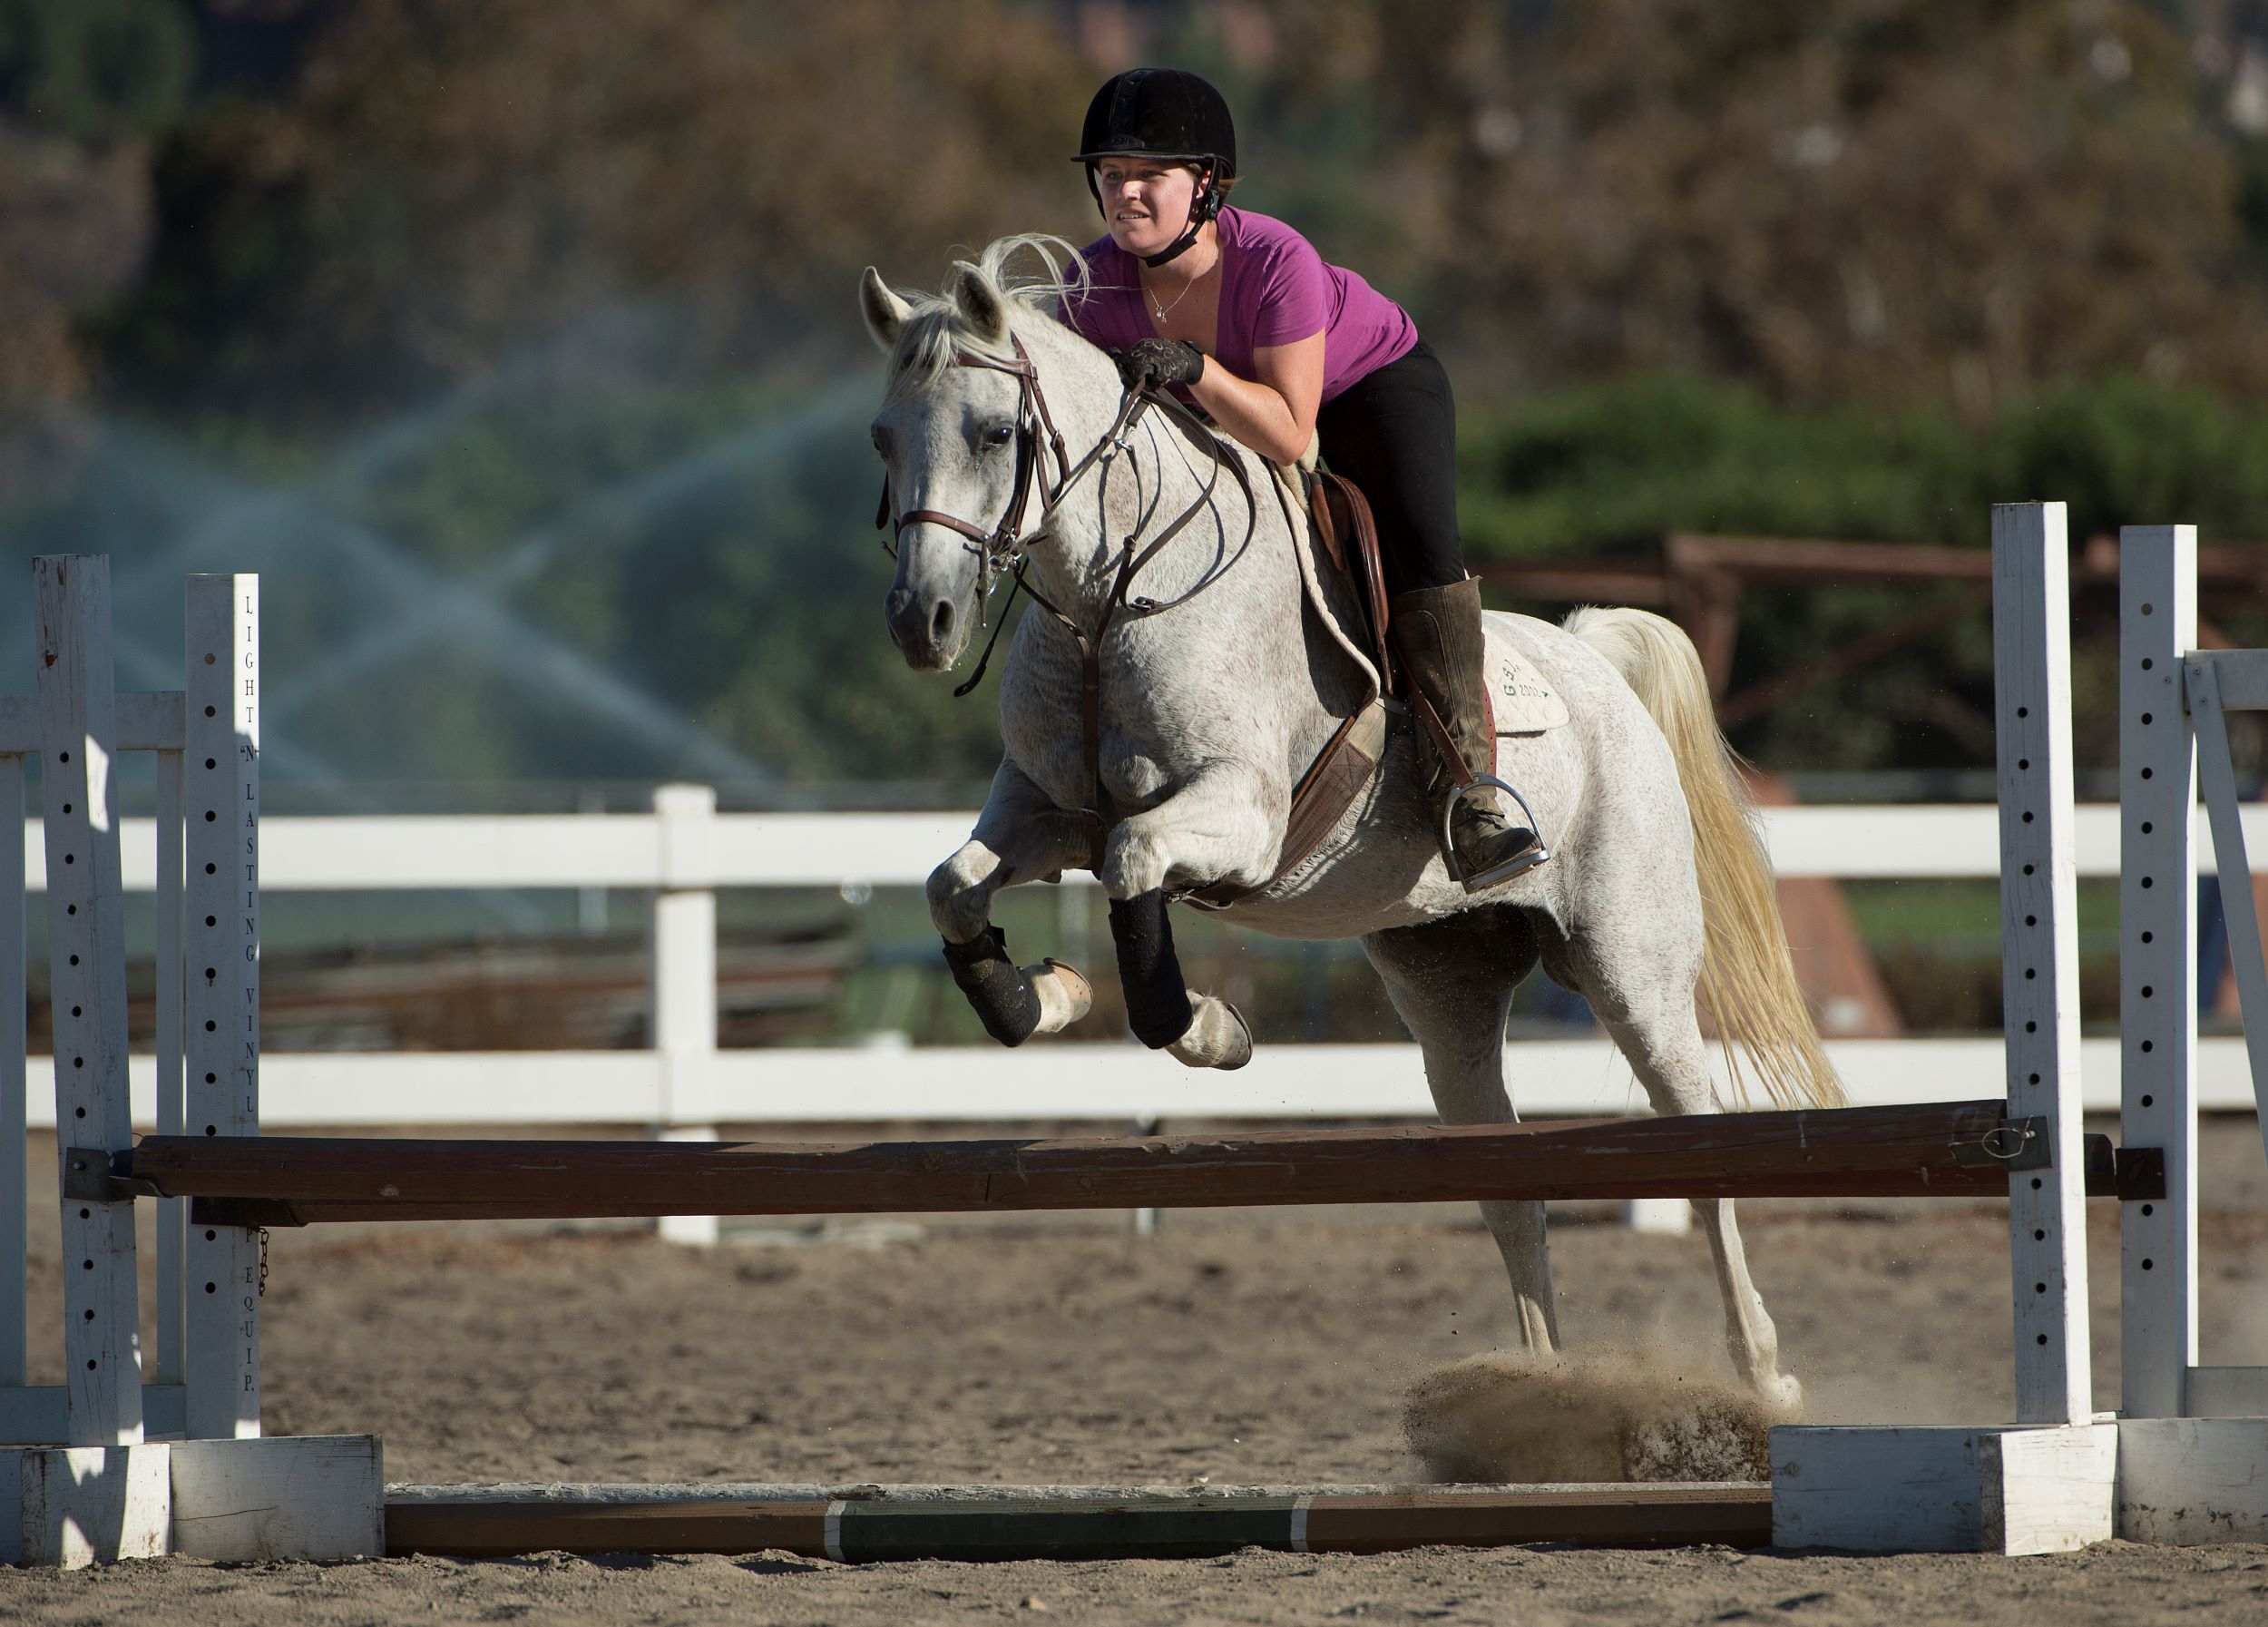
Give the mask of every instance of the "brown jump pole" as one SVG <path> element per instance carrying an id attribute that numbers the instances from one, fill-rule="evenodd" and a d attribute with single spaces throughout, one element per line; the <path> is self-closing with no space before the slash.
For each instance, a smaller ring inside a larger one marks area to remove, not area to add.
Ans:
<path id="1" fill-rule="evenodd" d="M 1988 1197 L 2007 1195 L 2010 1158 L 2025 1142 L 1998 1101 L 1530 1124 L 1266 1132 L 1221 1136 L 816 1144 L 148 1137 L 113 1161 L 112 1172 L 140 1192 L 199 1199 L 199 1223 L 288 1225 L 337 1221 L 932 1212 L 1667 1197 Z M 2088 1191 L 2106 1196 L 2120 1190 L 2107 1138 L 2088 1147 Z"/>

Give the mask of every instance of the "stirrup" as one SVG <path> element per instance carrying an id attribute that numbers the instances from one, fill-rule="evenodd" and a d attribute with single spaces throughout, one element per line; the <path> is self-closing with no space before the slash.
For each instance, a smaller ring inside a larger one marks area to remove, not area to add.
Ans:
<path id="1" fill-rule="evenodd" d="M 1463 784 L 1452 785 L 1442 805 L 1440 845 L 1449 876 L 1469 893 L 1482 891 L 1548 862 L 1550 856 L 1538 821 L 1518 789 L 1492 774 L 1476 773 Z M 1470 878 L 1463 874 L 1452 841 L 1452 822 L 1457 807 L 1473 790 L 1485 787 L 1500 789 L 1518 804 L 1535 839 L 1533 845 L 1510 859 Z"/>

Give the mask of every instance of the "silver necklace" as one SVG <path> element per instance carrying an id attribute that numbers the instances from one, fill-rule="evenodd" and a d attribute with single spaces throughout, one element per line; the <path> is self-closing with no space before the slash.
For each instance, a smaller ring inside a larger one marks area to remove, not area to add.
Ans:
<path id="1" fill-rule="evenodd" d="M 1170 305 L 1160 306 L 1146 282 L 1142 285 L 1144 292 L 1154 311 L 1157 319 L 1162 321 L 1185 299 L 1205 275 L 1209 275 L 1209 267 L 1207 272 L 1191 279 Z"/>

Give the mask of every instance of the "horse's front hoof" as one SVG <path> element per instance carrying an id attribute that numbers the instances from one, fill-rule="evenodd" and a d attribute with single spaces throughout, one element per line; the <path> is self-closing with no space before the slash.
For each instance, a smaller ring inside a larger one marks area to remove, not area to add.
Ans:
<path id="1" fill-rule="evenodd" d="M 1248 1063 L 1255 1050 L 1248 1024 L 1235 1005 L 1192 990 L 1188 994 L 1194 1014 L 1191 1023 L 1181 1037 L 1167 1047 L 1170 1054 L 1188 1065 L 1232 1071 Z"/>
<path id="2" fill-rule="evenodd" d="M 1093 1005 L 1092 989 L 1088 980 L 1073 967 L 1051 958 L 1039 965 L 1022 968 L 1023 976 L 1041 1004 L 1041 1017 L 1034 1032 L 1043 1034 L 1060 1032 L 1086 1016 Z"/>

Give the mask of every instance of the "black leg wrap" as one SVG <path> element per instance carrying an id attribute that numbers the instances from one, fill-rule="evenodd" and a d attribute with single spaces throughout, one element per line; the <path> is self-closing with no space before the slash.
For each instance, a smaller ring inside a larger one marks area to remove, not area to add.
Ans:
<path id="1" fill-rule="evenodd" d="M 1041 1001 L 1005 949 L 1004 935 L 999 927 L 990 925 L 976 938 L 963 945 L 944 942 L 943 954 L 954 980 L 980 1018 L 987 1034 L 1008 1047 L 1019 1045 L 1034 1032 L 1042 1015 Z"/>
<path id="2" fill-rule="evenodd" d="M 1143 1044 L 1155 1050 L 1171 1044 L 1185 1034 L 1195 1018 L 1173 945 L 1167 901 L 1162 891 L 1154 889 L 1133 899 L 1110 903 L 1110 920 L 1131 1031 Z"/>

